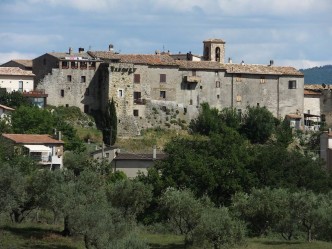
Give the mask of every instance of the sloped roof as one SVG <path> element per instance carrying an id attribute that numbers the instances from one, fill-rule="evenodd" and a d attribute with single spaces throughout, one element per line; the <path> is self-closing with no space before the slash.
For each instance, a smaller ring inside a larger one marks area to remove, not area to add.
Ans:
<path id="1" fill-rule="evenodd" d="M 59 59 L 72 58 L 81 58 L 89 60 L 93 59 L 87 52 L 83 52 L 79 53 L 79 52 L 76 53 L 72 52 L 71 54 L 64 52 L 53 52 L 49 53 L 46 54 L 48 54 Z"/>
<path id="2" fill-rule="evenodd" d="M 219 43 L 225 43 L 225 41 L 221 39 L 207 39 L 202 42 L 204 42 Z"/>
<path id="3" fill-rule="evenodd" d="M 286 75 L 299 76 L 303 76 L 303 73 L 292 67 L 271 66 L 267 65 L 246 64 L 222 64 L 225 66 L 227 73 L 251 74 L 255 74 L 276 75 Z"/>
<path id="4" fill-rule="evenodd" d="M 156 155 L 156 159 L 153 159 L 153 154 L 138 154 L 124 153 L 120 153 L 113 159 L 116 160 L 161 160 L 166 158 L 167 156 L 167 154 L 161 153 L 157 153 Z"/>
<path id="5" fill-rule="evenodd" d="M 36 75 L 31 72 L 33 71 L 23 70 L 18 67 L 0 67 L 0 75 L 4 75 L 17 76 L 34 76 Z"/>
<path id="6" fill-rule="evenodd" d="M 174 59 L 169 55 L 167 54 L 117 54 L 110 51 L 89 51 L 89 54 L 94 57 L 97 58 L 108 60 L 117 60 L 122 63 L 144 64 L 149 65 L 158 65 L 173 66 L 177 66 Z"/>
<path id="7" fill-rule="evenodd" d="M 321 95 L 321 92 L 319 92 L 311 90 L 304 89 L 304 95 L 319 95 L 317 96 Z"/>
<path id="8" fill-rule="evenodd" d="M 9 64 L 13 64 L 13 63 L 21 65 L 27 68 L 32 68 L 33 64 L 32 65 L 32 60 L 24 59 L 13 59 L 15 60 L 11 60 L 1 65 L 1 66 L 5 66 Z"/>
<path id="9" fill-rule="evenodd" d="M 65 143 L 61 140 L 57 140 L 53 138 L 49 135 L 45 134 L 42 135 L 38 134 L 2 134 L 2 136 L 18 144 L 63 144 Z"/>

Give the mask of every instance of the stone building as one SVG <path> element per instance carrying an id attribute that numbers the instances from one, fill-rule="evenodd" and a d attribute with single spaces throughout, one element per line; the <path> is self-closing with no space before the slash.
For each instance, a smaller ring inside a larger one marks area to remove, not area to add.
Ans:
<path id="1" fill-rule="evenodd" d="M 33 59 L 33 71 L 36 76 L 35 79 L 36 88 L 44 91 L 49 95 L 47 100 L 49 105 L 75 106 L 79 107 L 82 111 L 87 112 L 100 109 L 100 99 L 101 91 L 104 81 L 100 72 L 101 62 L 103 62 L 92 57 L 81 48 L 80 48 L 78 53 L 74 53 L 72 49 L 70 48 L 68 53 L 47 53 L 37 58 Z"/>
<path id="2" fill-rule="evenodd" d="M 266 106 L 277 118 L 283 118 L 287 115 L 291 114 L 303 117 L 303 87 L 304 81 L 302 73 L 291 67 L 279 67 L 274 65 L 272 60 L 268 65 L 235 64 L 230 61 L 225 64 L 225 41 L 218 39 L 210 39 L 203 42 L 203 57 L 193 56 L 190 52 L 186 56 L 172 55 L 168 52 L 157 52 L 149 55 L 141 54 L 118 54 L 111 51 L 81 51 L 77 54 L 70 53 L 49 53 L 32 60 L 38 88 L 44 89 L 49 95 L 48 103 L 52 105 L 76 105 L 86 112 L 93 110 L 104 110 L 107 102 L 113 98 L 116 104 L 118 119 L 118 135 L 138 135 L 143 128 L 158 127 L 165 127 L 180 128 L 188 125 L 191 119 L 197 116 L 201 102 L 205 102 L 220 110 L 226 107 L 236 108 L 239 112 L 243 112 L 247 106 Z M 82 63 L 95 63 L 92 71 L 87 68 L 80 69 Z M 82 82 L 82 76 L 85 76 L 85 82 Z"/>

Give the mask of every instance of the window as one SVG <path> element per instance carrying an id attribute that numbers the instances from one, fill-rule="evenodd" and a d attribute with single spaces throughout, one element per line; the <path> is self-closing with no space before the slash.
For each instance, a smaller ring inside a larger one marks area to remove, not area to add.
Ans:
<path id="1" fill-rule="evenodd" d="M 72 69 L 76 69 L 77 67 L 77 62 L 73 61 L 71 63 L 71 67 Z"/>
<path id="2" fill-rule="evenodd" d="M 204 87 L 200 86 L 200 90 L 201 89 Z"/>
<path id="3" fill-rule="evenodd" d="M 85 83 L 86 81 L 86 76 L 81 76 L 81 83 Z"/>
<path id="4" fill-rule="evenodd" d="M 220 97 L 219 93 L 217 96 L 217 99 L 221 98 Z"/>
<path id="5" fill-rule="evenodd" d="M 160 74 L 160 83 L 166 83 L 166 74 Z"/>
<path id="6" fill-rule="evenodd" d="M 265 77 L 263 76 L 261 77 L 260 78 L 260 83 L 263 84 L 265 83 Z"/>
<path id="7" fill-rule="evenodd" d="M 296 80 L 291 80 L 290 82 L 289 80 L 288 88 L 291 89 L 296 89 L 297 88 L 296 84 Z"/>
<path id="8" fill-rule="evenodd" d="M 62 67 L 63 69 L 67 69 L 69 66 L 67 61 L 62 61 Z"/>
<path id="9" fill-rule="evenodd" d="M 86 96 L 89 96 L 89 88 L 86 88 L 85 93 Z"/>
<path id="10" fill-rule="evenodd" d="M 80 68 L 82 69 L 86 69 L 87 67 L 87 62 L 83 61 L 85 62 L 80 62 Z"/>
<path id="11" fill-rule="evenodd" d="M 165 99 L 166 97 L 166 91 L 160 91 L 160 98 L 161 98 Z"/>
<path id="12" fill-rule="evenodd" d="M 141 92 L 134 92 L 134 100 L 141 99 Z"/>
<path id="13" fill-rule="evenodd" d="M 67 75 L 67 82 L 71 82 L 72 80 L 72 76 L 71 75 Z"/>
<path id="14" fill-rule="evenodd" d="M 135 109 L 133 110 L 133 114 L 135 117 L 139 116 L 139 110 Z"/>
<path id="15" fill-rule="evenodd" d="M 220 88 L 220 81 L 216 81 L 216 88 Z"/>
<path id="16" fill-rule="evenodd" d="M 123 90 L 121 89 L 119 90 L 118 91 L 118 97 L 123 97 Z"/>
<path id="17" fill-rule="evenodd" d="M 18 91 L 21 92 L 23 92 L 23 81 L 19 81 L 19 87 Z"/>
<path id="18" fill-rule="evenodd" d="M 196 70 L 192 70 L 192 76 L 196 76 Z"/>
<path id="19" fill-rule="evenodd" d="M 193 101 L 194 100 L 190 99 L 189 105 L 193 105 Z"/>
<path id="20" fill-rule="evenodd" d="M 257 107 L 260 107 L 260 105 L 261 104 L 257 103 Z"/>
<path id="21" fill-rule="evenodd" d="M 60 92 L 60 96 L 63 97 L 64 97 L 64 89 L 61 89 Z"/>
<path id="22" fill-rule="evenodd" d="M 140 83 L 140 74 L 134 74 L 134 83 Z"/>
<path id="23" fill-rule="evenodd" d="M 215 51 L 215 60 L 218 62 L 220 62 L 220 49 L 218 46 Z"/>

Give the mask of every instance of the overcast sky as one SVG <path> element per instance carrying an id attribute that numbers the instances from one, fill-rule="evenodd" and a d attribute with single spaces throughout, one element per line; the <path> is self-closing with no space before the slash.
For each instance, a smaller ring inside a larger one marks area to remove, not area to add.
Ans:
<path id="1" fill-rule="evenodd" d="M 218 38 L 226 41 L 226 58 L 231 57 L 234 63 L 243 62 L 253 64 L 268 64 L 270 58 L 274 60 L 275 65 L 286 65 L 302 68 L 332 64 L 332 0 L 0 0 L 0 63 L 15 59 L 31 59 L 48 52 L 65 52 L 71 47 L 76 50 L 80 47 L 92 50 L 107 50 L 109 44 L 113 44 L 115 51 L 122 53 L 141 53 L 150 54 L 157 50 L 175 53 L 185 53 L 190 51 L 194 54 L 202 54 L 203 40 L 211 38 Z"/>

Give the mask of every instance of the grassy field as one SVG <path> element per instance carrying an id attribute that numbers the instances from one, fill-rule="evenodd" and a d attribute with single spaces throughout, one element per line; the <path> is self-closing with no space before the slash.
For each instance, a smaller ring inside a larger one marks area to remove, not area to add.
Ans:
<path id="1" fill-rule="evenodd" d="M 27 223 L 24 224 L 0 226 L 0 248 L 3 249 L 85 249 L 82 237 L 74 237 L 68 238 L 62 237 L 60 233 L 61 227 L 51 225 Z M 332 249 L 332 243 L 317 241 L 310 243 L 303 241 L 288 241 L 275 239 L 259 238 L 254 238 L 247 241 L 246 245 L 234 249 Z M 140 235 L 150 244 L 151 249 L 184 249 L 183 241 L 183 237 L 181 236 L 165 234 L 153 234 L 144 232 Z"/>

